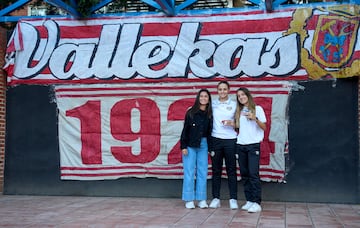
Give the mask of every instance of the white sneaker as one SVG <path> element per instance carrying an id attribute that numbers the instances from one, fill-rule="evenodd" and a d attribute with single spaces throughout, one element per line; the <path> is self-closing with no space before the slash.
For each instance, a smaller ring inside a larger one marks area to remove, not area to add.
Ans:
<path id="1" fill-rule="evenodd" d="M 247 210 L 249 213 L 253 213 L 260 212 L 262 209 L 260 205 L 259 204 L 255 202 L 256 203 L 253 203 L 251 207 Z"/>
<path id="2" fill-rule="evenodd" d="M 220 206 L 220 200 L 218 198 L 214 198 L 211 202 L 209 207 L 212 208 L 219 208 Z"/>
<path id="3" fill-rule="evenodd" d="M 204 209 L 204 208 L 208 208 L 208 204 L 207 204 L 206 200 L 202 200 L 198 203 L 198 207 Z"/>
<path id="4" fill-rule="evenodd" d="M 238 209 L 238 204 L 236 199 L 230 199 L 229 202 L 230 209 Z"/>
<path id="5" fill-rule="evenodd" d="M 194 209 L 195 207 L 195 205 L 193 201 L 189 201 L 185 203 L 185 207 L 188 209 Z"/>
<path id="6" fill-rule="evenodd" d="M 243 210 L 248 210 L 253 204 L 253 202 L 247 201 L 246 204 L 245 204 L 240 208 Z"/>

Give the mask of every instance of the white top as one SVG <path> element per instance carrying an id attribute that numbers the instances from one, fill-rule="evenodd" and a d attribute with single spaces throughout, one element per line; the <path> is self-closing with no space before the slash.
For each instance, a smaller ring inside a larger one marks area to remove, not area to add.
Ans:
<path id="1" fill-rule="evenodd" d="M 264 132 L 258 125 L 255 120 L 248 120 L 246 116 L 245 115 L 246 108 L 245 106 L 240 116 L 240 126 L 239 133 L 237 137 L 237 144 L 247 145 L 248 144 L 260 143 L 263 140 L 264 136 Z M 256 106 L 256 116 L 258 120 L 264 123 L 266 122 L 266 118 L 265 113 L 262 107 L 260 106 Z"/>
<path id="2" fill-rule="evenodd" d="M 213 123 L 212 136 L 217 138 L 224 139 L 235 139 L 237 134 L 233 127 L 231 126 L 227 126 L 223 125 L 222 121 L 225 120 L 235 120 L 236 105 L 236 101 L 232 101 L 230 98 L 226 101 L 220 103 L 219 99 L 214 99 L 212 102 L 213 119 Z"/>

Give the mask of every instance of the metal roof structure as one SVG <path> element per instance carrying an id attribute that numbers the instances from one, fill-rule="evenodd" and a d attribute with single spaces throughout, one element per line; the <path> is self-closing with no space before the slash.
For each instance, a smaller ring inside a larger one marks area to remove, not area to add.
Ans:
<path id="1" fill-rule="evenodd" d="M 203 9 L 226 8 L 228 0 L 127 0 L 126 5 L 130 6 L 128 11 L 136 10 L 139 12 L 149 11 L 148 9 L 150 8 L 163 13 L 167 16 L 174 16 L 189 9 Z M 79 18 L 82 16 L 78 10 L 78 0 L 71 0 L 67 1 L 57 0 L 45 0 L 42 2 L 49 4 L 58 8 L 65 12 L 68 15 L 56 15 L 34 16 L 12 16 L 11 13 L 23 7 L 33 0 L 19 0 L 0 10 L 0 23 L 9 22 L 16 22 L 21 19 L 28 18 L 40 18 L 55 17 L 57 16 Z M 288 0 L 247 0 L 245 1 L 251 4 L 257 6 L 270 12 L 275 8 L 283 4 L 288 2 Z M 101 0 L 90 9 L 90 17 L 95 15 L 95 12 L 108 5 L 114 2 L 114 0 Z M 333 0 L 342 3 L 360 4 L 360 0 Z M 97 12 L 97 16 L 102 15 Z"/>
<path id="2" fill-rule="evenodd" d="M 219 4 L 227 4 L 227 0 L 177 0 L 179 1 L 171 0 L 139 0 L 139 2 L 142 2 L 158 11 L 162 12 L 168 16 L 176 16 L 180 12 L 189 7 L 197 2 L 201 3 L 198 7 L 211 8 L 220 8 Z M 27 4 L 31 2 L 31 0 L 19 0 L 5 8 L 0 10 L 0 22 L 16 22 L 21 19 L 26 18 L 46 18 L 50 15 L 44 16 L 11 16 L 10 14 L 15 11 L 23 7 Z M 71 17 L 78 18 L 82 15 L 77 11 L 78 1 L 74 0 L 71 0 L 67 3 L 61 0 L 44 0 L 44 2 L 59 8 L 67 13 Z M 269 10 L 287 1 L 288 0 L 274 0 L 276 1 L 268 0 L 247 0 L 252 4 L 260 6 L 265 6 L 262 8 Z M 95 5 L 90 9 L 90 13 L 94 13 L 98 10 L 115 1 L 113 0 L 100 0 L 98 4 Z M 54 17 L 54 15 L 50 16 Z"/>

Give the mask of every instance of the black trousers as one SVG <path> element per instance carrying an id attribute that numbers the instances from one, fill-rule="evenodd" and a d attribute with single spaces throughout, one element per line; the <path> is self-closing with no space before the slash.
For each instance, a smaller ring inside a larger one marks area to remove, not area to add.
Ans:
<path id="1" fill-rule="evenodd" d="M 257 144 L 241 145 L 237 144 L 236 148 L 237 152 L 240 169 L 241 176 L 243 183 L 245 196 L 246 200 L 251 202 L 255 202 L 259 204 L 261 203 L 261 186 L 259 173 L 260 157 L 260 143 L 255 143 Z"/>
<path id="2" fill-rule="evenodd" d="M 237 188 L 236 165 L 236 159 L 235 155 L 236 149 L 236 139 L 221 139 L 212 137 L 212 142 L 215 154 L 211 156 L 212 164 L 212 194 L 213 198 L 217 198 L 220 199 L 221 177 L 224 158 L 225 160 L 226 171 L 228 178 L 228 184 L 230 196 L 230 199 L 237 199 Z"/>

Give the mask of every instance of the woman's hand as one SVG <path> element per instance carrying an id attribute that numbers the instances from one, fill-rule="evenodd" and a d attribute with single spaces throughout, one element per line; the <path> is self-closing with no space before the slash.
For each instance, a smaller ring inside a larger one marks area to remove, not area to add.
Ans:
<path id="1" fill-rule="evenodd" d="M 224 126 L 229 126 L 234 127 L 235 126 L 235 122 L 232 120 L 223 120 L 221 121 Z"/>
<path id="2" fill-rule="evenodd" d="M 256 116 L 254 113 L 250 112 L 247 115 L 248 120 L 250 120 L 255 121 L 260 128 L 265 131 L 266 129 L 266 123 L 261 122 Z"/>
<path id="3" fill-rule="evenodd" d="M 256 115 L 252 112 L 247 112 L 246 116 L 248 120 L 256 120 Z"/>
<path id="4" fill-rule="evenodd" d="M 184 154 L 186 156 L 188 154 L 188 150 L 186 149 L 182 149 L 183 156 Z"/>

